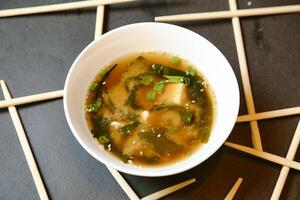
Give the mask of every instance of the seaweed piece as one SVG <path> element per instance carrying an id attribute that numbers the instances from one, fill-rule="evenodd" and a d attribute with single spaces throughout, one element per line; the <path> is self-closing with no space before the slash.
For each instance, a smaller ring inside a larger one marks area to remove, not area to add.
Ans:
<path id="1" fill-rule="evenodd" d="M 190 99 L 193 101 L 197 101 L 196 102 L 201 104 L 201 103 L 203 100 L 204 84 L 205 82 L 198 76 L 194 76 L 188 75 L 190 82 L 188 86 L 188 90 L 190 95 Z"/>
<path id="2" fill-rule="evenodd" d="M 164 76 L 164 75 L 171 76 L 184 76 L 182 77 L 186 76 L 186 73 L 183 71 L 168 67 L 164 65 L 158 64 L 153 64 L 150 71 L 151 73 Z"/>
<path id="3" fill-rule="evenodd" d="M 180 113 L 181 119 L 184 124 L 192 124 L 194 120 L 195 111 L 189 110 L 188 110 L 182 106 L 174 104 L 173 105 L 163 104 L 158 104 L 153 106 L 152 110 L 160 110 L 164 109 L 169 110 L 174 110 Z"/>
<path id="4" fill-rule="evenodd" d="M 126 105 L 128 105 L 135 109 L 139 108 L 138 107 L 138 106 L 135 101 L 135 96 L 138 89 L 138 87 L 136 84 L 130 91 L 128 97 L 127 102 L 126 100 Z"/>
<path id="5" fill-rule="evenodd" d="M 188 124 L 192 124 L 194 117 L 194 112 L 190 111 L 180 111 L 181 119 L 183 123 Z"/>
<path id="6" fill-rule="evenodd" d="M 93 89 L 95 94 L 94 98 L 95 100 L 98 99 L 98 98 L 101 93 L 101 91 L 104 85 L 103 84 L 109 75 L 115 68 L 117 65 L 118 64 L 114 64 L 109 70 L 105 71 L 102 77 L 96 84 L 97 84 Z"/>
<path id="7" fill-rule="evenodd" d="M 107 136 L 105 137 L 109 138 L 109 126 L 110 120 L 107 118 L 105 118 L 101 116 L 97 116 L 92 119 L 93 127 L 92 132 L 94 135 L 94 137 L 99 138 L 101 136 Z"/>
<path id="8" fill-rule="evenodd" d="M 139 126 L 140 123 L 137 121 L 134 122 L 130 124 L 124 125 L 123 127 L 119 128 L 119 132 L 120 131 L 124 134 L 128 134 L 130 133 Z"/>
<path id="9" fill-rule="evenodd" d="M 143 139 L 149 143 L 153 145 L 154 149 L 157 153 L 161 155 L 165 155 L 178 151 L 182 149 L 182 146 L 179 145 L 169 140 L 165 137 L 165 130 L 162 130 L 161 128 L 159 129 L 155 129 L 154 131 L 146 132 L 140 132 L 139 135 L 140 138 Z M 158 134 L 160 134 L 160 137 L 157 137 Z"/>

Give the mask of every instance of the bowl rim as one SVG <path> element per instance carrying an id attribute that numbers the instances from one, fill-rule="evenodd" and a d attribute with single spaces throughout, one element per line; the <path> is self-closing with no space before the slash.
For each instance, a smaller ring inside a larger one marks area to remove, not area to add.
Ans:
<path id="1" fill-rule="evenodd" d="M 122 26 L 112 30 L 100 36 L 95 40 L 89 43 L 79 54 L 74 61 L 69 70 L 66 79 L 64 86 L 64 94 L 63 103 L 64 111 L 67 121 L 72 133 L 81 146 L 91 155 L 97 160 L 104 164 L 117 170 L 124 173 L 133 175 L 137 176 L 152 177 L 159 177 L 168 176 L 184 172 L 202 163 L 210 157 L 217 151 L 219 150 L 223 143 L 220 143 L 213 148 L 210 152 L 204 155 L 200 162 L 198 161 L 193 163 L 189 165 L 183 165 L 177 170 L 170 171 L 166 171 L 162 173 L 150 174 L 149 172 L 141 172 L 135 173 L 133 169 L 129 171 L 125 170 L 120 166 L 109 162 L 91 150 L 89 146 L 81 139 L 73 125 L 68 108 L 67 104 L 68 100 L 68 84 L 75 69 L 79 60 L 97 43 L 101 40 L 103 40 L 116 32 L 122 31 L 122 30 L 138 26 L 151 25 L 159 25 L 168 26 L 190 32 L 196 35 L 207 42 L 213 48 L 219 53 L 219 57 L 221 55 L 230 67 L 228 69 L 234 79 L 233 81 L 235 84 L 237 89 L 236 91 L 237 93 L 235 101 L 236 102 L 234 114 L 236 120 L 238 115 L 240 103 L 240 95 L 238 83 L 237 79 L 233 70 L 230 64 L 226 58 L 223 54 L 215 45 L 199 34 L 186 28 L 171 24 L 166 23 L 154 22 L 141 22 Z M 235 124 L 235 120 L 230 124 L 230 128 L 228 131 L 223 137 L 225 138 L 224 142 L 229 136 Z M 149 167 L 144 169 L 150 170 L 160 168 L 152 167 L 154 168 Z M 171 166 L 172 165 L 166 165 Z"/>

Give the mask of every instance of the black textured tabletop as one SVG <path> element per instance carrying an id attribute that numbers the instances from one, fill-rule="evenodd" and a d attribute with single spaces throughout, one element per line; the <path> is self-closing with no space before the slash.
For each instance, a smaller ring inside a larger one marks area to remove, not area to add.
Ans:
<path id="1" fill-rule="evenodd" d="M 95 9 L 63 12 L 6 18 L 0 18 L 0 79 L 5 80 L 12 95 L 16 97 L 63 89 L 67 73 L 74 60 L 84 47 L 93 40 L 95 24 Z M 76 200 L 101 199 L 105 200 L 128 199 L 104 165 L 97 161 L 84 150 L 75 139 L 68 126 L 64 115 L 62 99 L 19 106 L 17 107 L 50 198 L 55 200 L 68 199 Z M 247 56 L 250 77 L 256 110 L 258 112 L 291 107 L 300 105 L 300 13 L 241 18 L 242 29 Z M 197 182 L 163 199 L 203 199 L 216 200 L 224 198 L 239 176 L 244 180 L 235 198 L 249 200 L 270 198 L 281 168 L 281 166 L 236 151 L 224 146 L 205 162 L 189 171 L 174 176 L 159 178 L 145 178 L 123 174 L 136 193 L 141 197 L 185 180 L 195 177 Z M 0 199 L 25 200 L 39 199 L 33 180 L 7 109 L 0 109 Z M 106 6 L 105 11 L 104 33 L 120 26 L 137 22 L 153 21 L 155 16 L 193 12 L 228 10 L 228 0 L 145 0 L 140 2 Z M 232 66 L 239 81 L 241 96 L 240 114 L 247 114 L 243 92 L 231 20 L 220 20 L 177 23 L 177 24 L 194 31 L 211 41 L 226 57 Z M 299 115 L 258 121 L 264 151 L 285 157 L 299 119 Z M 284 188 L 281 198 L 291 200 L 300 199 L 300 172 L 291 170 Z M 238 4 L 239 8 L 249 8 L 298 4 L 300 0 L 239 0 Z M 228 140 L 240 144 L 252 146 L 249 123 L 241 123 L 236 125 Z M 62 0 L 29 0 L 25 1 L 15 0 L 0 0 L 0 9 L 4 9 L 67 2 Z M 294 160 L 300 161 L 300 150 L 298 150 Z M 0 100 L 4 98 L 0 92 Z"/>

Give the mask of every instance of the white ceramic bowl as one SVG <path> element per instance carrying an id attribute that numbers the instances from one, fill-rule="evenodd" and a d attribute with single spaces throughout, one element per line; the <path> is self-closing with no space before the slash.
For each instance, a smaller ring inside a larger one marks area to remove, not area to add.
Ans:
<path id="1" fill-rule="evenodd" d="M 74 62 L 69 72 L 65 83 L 64 94 L 64 109 L 68 123 L 74 135 L 78 141 L 84 148 L 88 152 L 95 158 L 101 162 L 118 170 L 129 174 L 143 176 L 164 176 L 179 173 L 187 170 L 203 162 L 220 148 L 229 135 L 235 123 L 237 117 L 239 106 L 239 91 L 236 78 L 229 63 L 219 50 L 211 43 L 201 36 L 191 31 L 181 27 L 173 25 L 161 23 L 149 23 L 132 24 L 118 28 L 103 35 L 88 45 L 80 54 Z M 216 98 L 217 106 L 217 112 L 214 126 L 208 143 L 201 148 L 195 154 L 183 161 L 168 166 L 158 167 L 141 168 L 123 163 L 104 150 L 100 148 L 93 138 L 89 130 L 85 119 L 84 108 L 84 104 L 89 86 L 97 73 L 105 66 L 109 64 L 116 59 L 127 54 L 141 51 L 151 51 L 166 52 L 177 55 L 187 60 L 197 66 L 201 72 L 207 79 L 213 90 Z"/>

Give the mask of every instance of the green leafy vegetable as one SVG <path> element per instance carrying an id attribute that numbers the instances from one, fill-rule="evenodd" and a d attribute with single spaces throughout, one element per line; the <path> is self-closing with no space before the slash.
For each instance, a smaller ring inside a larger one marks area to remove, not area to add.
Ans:
<path id="1" fill-rule="evenodd" d="M 93 82 L 90 86 L 89 90 L 92 91 L 93 91 L 97 88 L 98 84 L 95 82 Z"/>
<path id="2" fill-rule="evenodd" d="M 102 77 L 100 81 L 99 80 L 95 89 L 94 88 L 95 95 L 94 99 L 98 99 L 98 98 L 101 93 L 102 87 L 103 89 L 103 84 L 109 75 L 115 68 L 117 65 L 118 64 L 114 64 L 109 70 L 106 69 L 101 72 L 100 76 Z"/>
<path id="3" fill-rule="evenodd" d="M 97 112 L 101 106 L 102 105 L 102 101 L 101 98 L 99 98 L 93 103 L 91 103 L 87 105 L 86 110 L 88 112 Z"/>
<path id="4" fill-rule="evenodd" d="M 151 68 L 151 71 L 150 72 L 154 74 L 160 75 L 177 76 L 186 76 L 186 73 L 183 71 L 172 68 L 159 64 L 153 64 Z"/>
<path id="5" fill-rule="evenodd" d="M 138 86 L 135 85 L 131 90 L 129 93 L 126 103 L 126 105 L 128 105 L 132 107 L 133 108 L 137 108 L 137 106 L 135 100 L 135 96 L 138 89 Z"/>
<path id="6" fill-rule="evenodd" d="M 192 66 L 190 66 L 192 65 L 188 66 L 186 73 L 188 75 L 195 76 L 197 73 L 196 69 Z"/>
<path id="7" fill-rule="evenodd" d="M 108 118 L 100 117 L 102 116 L 98 116 L 92 119 L 93 127 L 92 132 L 96 138 L 99 138 L 100 136 L 104 136 L 108 137 L 109 133 L 109 129 L 108 127 L 110 122 Z"/>
<path id="8" fill-rule="evenodd" d="M 140 81 L 141 84 L 145 86 L 149 86 L 153 81 L 153 77 L 149 75 L 145 75 L 145 77 L 144 75 Z"/>
<path id="9" fill-rule="evenodd" d="M 158 154 L 162 155 L 166 155 L 170 153 L 173 153 L 182 149 L 182 146 L 180 146 L 177 144 L 169 140 L 165 137 L 164 130 L 154 130 L 156 131 L 148 132 L 143 132 L 139 133 L 139 137 L 144 140 L 151 144 L 153 144 L 154 149 Z M 158 134 L 162 135 L 160 136 L 162 137 L 157 137 Z"/>
<path id="10" fill-rule="evenodd" d="M 153 90 L 158 93 L 161 94 L 163 93 L 165 86 L 165 82 L 163 81 L 159 81 L 160 82 L 156 82 L 154 85 L 154 86 Z"/>
<path id="11" fill-rule="evenodd" d="M 203 95 L 204 87 L 203 85 L 204 81 L 202 80 L 197 76 L 190 78 L 190 85 L 189 83 L 188 88 L 190 95 L 191 100 L 200 103 L 203 101 Z"/>
<path id="12" fill-rule="evenodd" d="M 184 77 L 180 76 L 172 76 L 164 75 L 165 78 L 167 78 L 166 82 L 169 83 L 178 83 L 176 84 L 181 83 L 182 83 L 184 79 Z"/>
<path id="13" fill-rule="evenodd" d="M 99 138 L 98 136 L 98 140 L 101 144 L 105 144 L 111 141 L 105 136 L 100 136 Z"/>
<path id="14" fill-rule="evenodd" d="M 147 99 L 151 101 L 154 101 L 156 98 L 156 93 L 153 91 L 151 91 L 147 93 Z"/>
<path id="15" fill-rule="evenodd" d="M 183 83 L 187 85 L 191 84 L 190 83 L 190 79 L 186 77 L 180 76 L 172 76 L 164 75 L 165 78 L 167 78 L 166 82 L 169 83 L 175 83 L 180 84 L 178 83 Z"/>
<path id="16" fill-rule="evenodd" d="M 124 126 L 119 129 L 122 133 L 127 134 L 131 133 L 135 128 L 137 128 L 140 123 L 137 121 L 136 122 L 129 124 L 128 124 Z"/>
<path id="17" fill-rule="evenodd" d="M 173 56 L 172 58 L 171 56 L 170 62 L 173 64 L 180 64 L 181 62 L 181 58 L 180 58 L 177 56 Z"/>
<path id="18" fill-rule="evenodd" d="M 183 123 L 187 124 L 191 124 L 193 120 L 194 114 L 194 112 L 188 111 L 182 111 L 181 114 L 181 118 Z"/>

